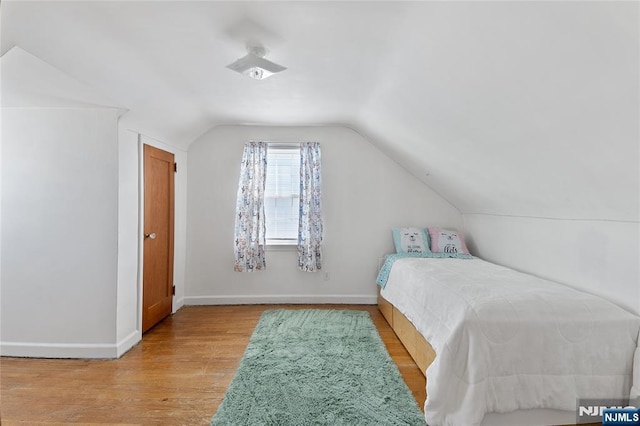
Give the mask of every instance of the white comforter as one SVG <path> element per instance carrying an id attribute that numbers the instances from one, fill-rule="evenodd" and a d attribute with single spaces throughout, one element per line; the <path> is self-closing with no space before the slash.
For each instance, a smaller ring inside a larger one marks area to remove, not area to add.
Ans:
<path id="1" fill-rule="evenodd" d="M 427 400 L 425 406 L 425 417 L 429 425 L 479 425 L 486 412 L 508 412 L 520 409 L 544 408 L 576 410 L 576 398 L 627 398 L 631 387 L 633 359 L 640 327 L 640 319 L 604 299 L 552 282 L 521 273 L 477 259 L 447 259 L 406 258 L 395 261 L 385 288 L 381 292 L 382 296 L 397 307 L 431 343 L 437 355 L 435 360 L 427 370 Z"/>

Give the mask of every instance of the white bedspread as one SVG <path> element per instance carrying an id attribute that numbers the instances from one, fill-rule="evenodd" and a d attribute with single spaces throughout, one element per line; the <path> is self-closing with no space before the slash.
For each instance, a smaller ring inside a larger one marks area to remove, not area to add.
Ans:
<path id="1" fill-rule="evenodd" d="M 385 288 L 381 292 L 382 296 L 398 308 L 430 342 L 438 356 L 427 370 L 427 400 L 425 406 L 425 417 L 429 425 L 479 425 L 486 412 L 508 412 L 520 409 L 547 408 L 575 411 L 577 398 L 628 398 L 631 386 L 633 360 L 640 328 L 640 318 L 601 298 L 478 259 L 449 259 L 405 258 L 395 261 Z"/>

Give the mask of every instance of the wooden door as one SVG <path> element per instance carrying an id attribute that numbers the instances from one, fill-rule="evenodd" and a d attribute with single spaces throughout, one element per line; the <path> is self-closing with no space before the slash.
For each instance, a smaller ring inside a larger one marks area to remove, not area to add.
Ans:
<path id="1" fill-rule="evenodd" d="M 143 293 L 142 332 L 145 332 L 169 315 L 172 311 L 172 301 L 174 292 L 173 283 L 174 220 L 174 174 L 175 170 L 174 155 L 154 147 L 144 144 L 144 230 Z"/>

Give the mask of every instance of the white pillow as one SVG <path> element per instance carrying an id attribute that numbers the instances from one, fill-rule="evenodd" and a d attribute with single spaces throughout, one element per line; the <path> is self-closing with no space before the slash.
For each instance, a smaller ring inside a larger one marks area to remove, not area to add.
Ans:
<path id="1" fill-rule="evenodd" d="M 460 255 L 468 255 L 470 254 L 466 245 L 463 234 L 453 230 L 445 229 L 434 227 L 429 227 L 428 229 L 430 240 L 430 248 L 433 253 L 445 253 L 453 256 Z"/>
<path id="2" fill-rule="evenodd" d="M 397 253 L 417 253 L 430 254 L 428 239 L 424 229 L 411 227 L 401 227 L 397 228 L 393 228 L 393 236 L 395 248 Z"/>

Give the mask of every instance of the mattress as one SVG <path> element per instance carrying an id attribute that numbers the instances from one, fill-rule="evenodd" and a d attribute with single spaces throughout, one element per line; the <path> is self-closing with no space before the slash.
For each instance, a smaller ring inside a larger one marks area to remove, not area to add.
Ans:
<path id="1" fill-rule="evenodd" d="M 498 413 L 541 408 L 574 411 L 577 398 L 628 398 L 632 384 L 633 358 L 637 346 L 640 319 L 612 303 L 596 296 L 478 259 L 401 258 L 394 262 L 381 295 L 403 313 L 429 342 L 437 354 L 435 360 L 426 371 L 428 396 L 425 406 L 425 417 L 429 425 L 479 425 L 486 413 Z"/>

